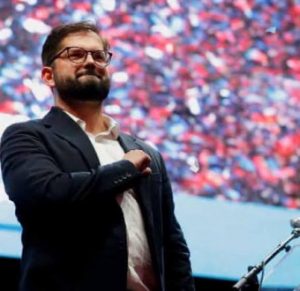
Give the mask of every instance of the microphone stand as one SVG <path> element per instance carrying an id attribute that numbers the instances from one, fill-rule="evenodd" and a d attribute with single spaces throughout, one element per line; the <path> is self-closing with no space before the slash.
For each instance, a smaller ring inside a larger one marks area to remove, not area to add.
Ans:
<path id="1" fill-rule="evenodd" d="M 234 290 L 238 290 L 241 291 L 245 290 L 245 287 L 247 287 L 247 290 L 257 290 L 256 287 L 249 288 L 251 284 L 257 285 L 258 280 L 257 279 L 257 275 L 275 256 L 283 250 L 287 251 L 286 252 L 290 250 L 290 246 L 288 246 L 288 243 L 294 239 L 299 237 L 300 235 L 300 228 L 295 228 L 292 232 L 290 236 L 284 241 L 277 246 L 274 251 L 273 251 L 260 263 L 253 267 L 249 267 L 248 272 L 240 278 L 240 279 L 233 287 Z M 245 285 L 247 284 L 248 286 Z"/>

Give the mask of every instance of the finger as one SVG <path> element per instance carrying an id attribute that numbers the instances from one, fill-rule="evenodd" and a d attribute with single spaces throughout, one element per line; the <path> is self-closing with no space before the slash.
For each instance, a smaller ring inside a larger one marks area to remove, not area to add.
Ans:
<path id="1" fill-rule="evenodd" d="M 142 172 L 142 173 L 143 176 L 147 176 L 151 174 L 152 172 L 151 168 L 150 167 L 146 167 Z"/>

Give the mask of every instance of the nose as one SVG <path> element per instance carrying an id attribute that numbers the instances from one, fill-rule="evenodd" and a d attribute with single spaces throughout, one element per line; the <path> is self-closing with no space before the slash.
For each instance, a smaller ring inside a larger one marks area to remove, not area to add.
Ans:
<path id="1" fill-rule="evenodd" d="M 92 52 L 88 52 L 86 58 L 85 63 L 88 64 L 93 63 L 94 65 L 95 62 L 91 53 Z"/>

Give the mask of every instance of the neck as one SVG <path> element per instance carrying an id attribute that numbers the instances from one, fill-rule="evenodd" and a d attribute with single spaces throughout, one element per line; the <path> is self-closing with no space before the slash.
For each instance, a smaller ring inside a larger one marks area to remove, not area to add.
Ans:
<path id="1" fill-rule="evenodd" d="M 61 99 L 57 98 L 55 104 L 58 107 L 83 120 L 86 124 L 86 130 L 91 133 L 96 134 L 103 131 L 107 130 L 104 120 L 102 112 L 102 104 L 100 103 L 88 101 L 81 101 L 69 102 L 67 103 Z"/>

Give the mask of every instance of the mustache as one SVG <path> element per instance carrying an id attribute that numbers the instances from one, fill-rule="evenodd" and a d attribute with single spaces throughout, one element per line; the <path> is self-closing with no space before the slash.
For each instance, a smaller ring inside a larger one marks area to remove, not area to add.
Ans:
<path id="1" fill-rule="evenodd" d="M 86 75 L 90 75 L 95 76 L 99 78 L 101 78 L 103 77 L 94 70 L 92 69 L 88 69 L 90 70 L 86 70 L 78 73 L 77 76 L 78 77 L 80 77 Z"/>

